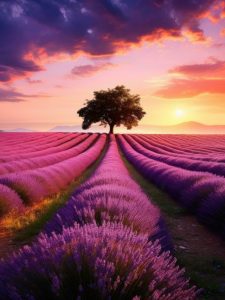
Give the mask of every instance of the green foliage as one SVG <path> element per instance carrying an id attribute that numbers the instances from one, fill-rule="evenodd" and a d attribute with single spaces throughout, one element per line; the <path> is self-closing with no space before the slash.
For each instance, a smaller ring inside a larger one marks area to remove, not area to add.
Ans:
<path id="1" fill-rule="evenodd" d="M 138 121 L 142 119 L 145 113 L 140 105 L 140 95 L 131 95 L 129 89 L 127 89 L 123 86 L 117 86 L 113 89 L 94 91 L 94 98 L 91 100 L 86 100 L 85 106 L 77 111 L 78 115 L 84 119 L 82 125 L 82 129 L 87 129 L 94 123 L 100 122 L 100 125 L 104 126 L 109 125 L 110 129 L 110 133 L 113 133 L 114 126 L 118 126 L 123 125 L 128 129 L 138 125 Z"/>

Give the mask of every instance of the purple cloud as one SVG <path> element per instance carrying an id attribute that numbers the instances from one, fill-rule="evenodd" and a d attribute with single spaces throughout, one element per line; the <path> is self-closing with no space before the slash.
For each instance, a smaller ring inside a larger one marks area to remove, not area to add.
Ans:
<path id="1" fill-rule="evenodd" d="M 28 83 L 33 84 L 38 84 L 42 83 L 42 80 L 39 80 L 28 78 L 26 79 Z"/>
<path id="2" fill-rule="evenodd" d="M 49 97 L 48 95 L 44 94 L 36 95 L 38 94 L 29 95 L 19 92 L 13 89 L 6 89 L 0 88 L 0 102 L 20 102 L 25 101 L 28 99 L 36 98 L 41 97 Z"/>
<path id="3" fill-rule="evenodd" d="M 7 82 L 19 77 L 27 76 L 43 69 L 42 55 L 46 58 L 56 56 L 60 54 L 74 54 L 82 52 L 94 55 L 112 55 L 122 47 L 132 44 L 138 44 L 142 39 L 152 40 L 165 38 L 171 36 L 180 38 L 183 27 L 201 39 L 205 37 L 199 26 L 199 19 L 210 10 L 211 5 L 225 2 L 224 0 L 188 0 L 184 1 L 176 0 L 106 0 L 99 1 L 85 0 L 81 1 L 61 0 L 0 0 L 0 35 L 1 39 L 0 50 L 0 81 Z"/>
<path id="4" fill-rule="evenodd" d="M 78 66 L 73 68 L 71 72 L 72 74 L 73 75 L 77 77 L 87 77 L 99 72 L 100 71 L 108 69 L 114 66 L 114 64 L 107 62 L 109 63 L 98 63 L 94 65 L 90 64 Z"/>

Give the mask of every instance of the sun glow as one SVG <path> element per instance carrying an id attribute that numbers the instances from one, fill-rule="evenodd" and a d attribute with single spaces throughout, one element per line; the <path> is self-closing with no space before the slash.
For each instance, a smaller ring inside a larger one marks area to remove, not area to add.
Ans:
<path id="1" fill-rule="evenodd" d="M 179 108 L 178 107 L 175 111 L 175 116 L 179 118 L 183 117 L 185 114 L 184 110 Z"/>

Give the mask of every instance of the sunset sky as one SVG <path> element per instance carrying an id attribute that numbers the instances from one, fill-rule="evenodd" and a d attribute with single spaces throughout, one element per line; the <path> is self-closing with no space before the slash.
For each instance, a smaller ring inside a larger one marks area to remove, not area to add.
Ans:
<path id="1" fill-rule="evenodd" d="M 124 85 L 136 94 L 140 94 L 142 105 L 147 114 L 139 124 L 169 125 L 189 121 L 195 121 L 207 124 L 225 124 L 225 0 L 101 0 L 97 1 L 86 0 L 0 0 L 0 129 L 7 129 L 22 127 L 44 130 L 57 125 L 79 125 L 82 121 L 76 113 L 86 99 L 91 99 L 94 91 Z"/>

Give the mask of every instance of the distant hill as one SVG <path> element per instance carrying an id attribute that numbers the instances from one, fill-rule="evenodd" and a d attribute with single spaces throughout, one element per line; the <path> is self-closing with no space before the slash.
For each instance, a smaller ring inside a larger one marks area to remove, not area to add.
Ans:
<path id="1" fill-rule="evenodd" d="M 169 126 L 153 126 L 155 127 L 151 129 L 160 133 L 172 133 L 201 134 L 225 134 L 225 125 L 206 125 L 198 122 L 190 121 L 191 122 L 186 122 L 175 125 Z"/>
<path id="2" fill-rule="evenodd" d="M 52 128 L 49 130 L 47 131 L 54 132 L 81 132 L 82 130 L 80 126 L 65 126 L 61 125 L 63 126 L 56 126 Z"/>
<path id="3" fill-rule="evenodd" d="M 17 128 L 9 130 L 4 130 L 4 132 L 35 132 L 35 131 L 30 129 L 24 128 Z"/>
<path id="4" fill-rule="evenodd" d="M 115 133 L 143 133 L 148 134 L 146 133 L 153 134 L 225 134 L 225 125 L 206 125 L 198 122 L 190 121 L 191 122 L 186 122 L 174 125 L 167 126 L 147 125 L 140 125 L 137 127 L 132 128 L 132 130 L 127 130 L 123 127 L 119 127 L 115 129 Z M 95 125 L 91 126 L 88 130 L 82 130 L 81 125 L 71 125 L 73 126 L 66 125 L 60 125 L 53 128 L 47 131 L 49 132 L 104 132 L 108 132 L 108 128 L 103 128 L 105 127 Z M 35 130 L 24 128 L 17 128 L 10 130 L 3 130 L 6 132 L 35 132 Z"/>
<path id="5" fill-rule="evenodd" d="M 115 129 L 115 133 L 135 133 L 164 134 L 162 133 L 169 134 L 225 134 L 225 125 L 207 125 L 197 122 L 191 121 L 169 126 L 144 125 L 142 125 L 135 127 L 131 130 L 127 130 L 122 127 Z M 56 126 L 48 131 L 55 132 L 84 132 L 81 127 L 82 126 Z M 108 128 L 101 127 L 99 126 L 93 125 L 90 129 L 85 132 L 108 132 Z"/>

